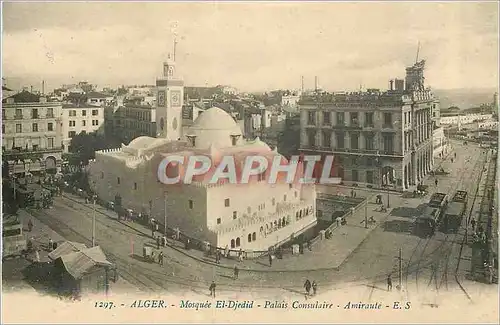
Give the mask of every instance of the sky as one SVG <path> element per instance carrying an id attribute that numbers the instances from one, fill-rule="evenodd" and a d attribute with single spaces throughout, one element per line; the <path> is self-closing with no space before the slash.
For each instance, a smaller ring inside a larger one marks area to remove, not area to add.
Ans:
<path id="1" fill-rule="evenodd" d="M 262 91 L 274 89 L 299 89 L 304 75 L 305 88 L 313 88 L 316 75 L 320 87 L 326 90 L 353 90 L 361 87 L 386 89 L 390 78 L 404 77 L 406 67 L 415 63 L 419 41 L 419 59 L 426 59 L 426 83 L 433 88 L 498 88 L 498 3 L 460 2 L 356 3 L 326 2 L 235 3 L 231 2 L 137 3 L 102 2 L 72 3 L 3 3 L 2 72 L 11 87 L 34 85 L 37 90 L 45 79 L 47 89 L 84 80 L 100 86 L 117 86 L 123 84 L 153 84 L 162 72 L 162 63 L 172 49 L 174 34 L 178 40 L 176 55 L 177 72 L 189 86 L 231 85 L 242 91 Z"/>

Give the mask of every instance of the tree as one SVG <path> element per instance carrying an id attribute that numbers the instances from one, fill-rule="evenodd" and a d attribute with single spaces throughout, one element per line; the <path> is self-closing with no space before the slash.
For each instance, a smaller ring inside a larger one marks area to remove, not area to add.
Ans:
<path id="1" fill-rule="evenodd" d="M 96 151 L 112 147 L 114 145 L 108 142 L 106 138 L 102 135 L 94 133 L 87 134 L 82 132 L 72 138 L 69 149 L 70 153 L 74 154 L 72 158 L 74 164 L 79 165 L 81 164 L 86 165 L 88 164 L 90 160 L 95 158 L 95 151 Z"/>

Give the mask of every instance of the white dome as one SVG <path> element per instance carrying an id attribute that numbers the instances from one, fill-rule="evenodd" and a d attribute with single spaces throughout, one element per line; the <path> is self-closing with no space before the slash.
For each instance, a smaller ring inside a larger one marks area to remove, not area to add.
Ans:
<path id="1" fill-rule="evenodd" d="M 189 130 L 187 137 L 194 136 L 195 148 L 206 149 L 212 145 L 219 148 L 224 148 L 233 146 L 233 136 L 237 136 L 237 144 L 241 144 L 242 138 L 242 133 L 240 127 L 232 117 L 225 111 L 217 107 L 213 107 L 203 112 L 193 123 Z"/>

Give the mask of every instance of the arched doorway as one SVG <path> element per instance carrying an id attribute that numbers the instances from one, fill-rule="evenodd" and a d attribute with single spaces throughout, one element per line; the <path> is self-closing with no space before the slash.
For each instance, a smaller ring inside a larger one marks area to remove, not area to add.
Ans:
<path id="1" fill-rule="evenodd" d="M 45 163 L 45 172 L 49 174 L 56 174 L 57 170 L 57 161 L 55 157 L 54 156 L 50 156 L 46 158 Z"/>
<path id="2" fill-rule="evenodd" d="M 394 184 L 395 182 L 395 172 L 393 167 L 389 166 L 386 166 L 382 168 L 382 185 L 385 186 L 389 186 Z"/>

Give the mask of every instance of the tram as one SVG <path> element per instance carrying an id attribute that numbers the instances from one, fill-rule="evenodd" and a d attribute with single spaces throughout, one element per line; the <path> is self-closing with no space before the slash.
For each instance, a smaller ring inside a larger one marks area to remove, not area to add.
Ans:
<path id="1" fill-rule="evenodd" d="M 457 191 L 450 202 L 445 211 L 443 221 L 443 231 L 447 233 L 456 233 L 459 229 L 464 215 L 466 210 L 468 194 L 466 191 Z"/>

